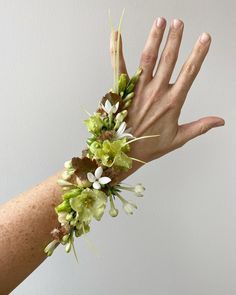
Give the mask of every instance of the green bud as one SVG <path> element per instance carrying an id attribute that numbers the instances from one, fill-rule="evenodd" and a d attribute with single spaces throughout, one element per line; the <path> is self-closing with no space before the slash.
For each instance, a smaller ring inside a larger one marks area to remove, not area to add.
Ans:
<path id="1" fill-rule="evenodd" d="M 123 100 L 125 102 L 128 100 L 133 98 L 134 96 L 134 92 L 132 92 L 128 94 Z"/>
<path id="2" fill-rule="evenodd" d="M 124 110 L 122 111 L 116 115 L 115 120 L 115 124 L 114 129 L 118 129 L 120 125 L 124 120 L 127 115 L 128 112 L 126 111 L 128 110 Z"/>
<path id="3" fill-rule="evenodd" d="M 63 179 L 58 179 L 57 182 L 60 186 L 73 186 L 73 184 Z"/>
<path id="4" fill-rule="evenodd" d="M 66 244 L 65 249 L 65 250 L 68 254 L 70 252 L 72 245 L 71 241 L 70 241 Z"/>
<path id="5" fill-rule="evenodd" d="M 63 194 L 62 196 L 64 200 L 69 200 L 71 198 L 75 197 L 79 195 L 81 191 L 81 189 L 75 188 L 77 189 L 73 189 Z"/>
<path id="6" fill-rule="evenodd" d="M 70 236 L 70 234 L 66 234 L 68 235 L 64 235 L 62 238 L 62 242 L 65 242 L 63 243 L 67 242 Z"/>
<path id="7" fill-rule="evenodd" d="M 66 200 L 64 201 L 55 208 L 55 209 L 57 213 L 62 212 L 71 212 L 71 207 L 68 201 L 69 200 Z"/>
<path id="8" fill-rule="evenodd" d="M 117 211 L 119 210 L 115 208 L 111 208 L 109 211 L 110 216 L 112 217 L 116 217 L 117 216 L 119 211 Z"/>
<path id="9" fill-rule="evenodd" d="M 72 226 L 76 226 L 77 222 L 77 221 L 78 220 L 74 219 L 70 221 L 70 225 Z"/>
<path id="10" fill-rule="evenodd" d="M 68 162 L 67 160 L 64 164 L 64 166 L 67 170 L 68 169 L 72 168 L 72 163 L 70 159 Z"/>
<path id="11" fill-rule="evenodd" d="M 142 72 L 142 69 L 140 68 L 139 67 L 135 74 L 130 80 L 128 84 L 126 89 L 126 93 L 131 93 L 134 89 L 135 85 L 137 82 Z"/>
<path id="12" fill-rule="evenodd" d="M 123 108 L 127 108 L 131 105 L 132 101 L 133 100 L 128 100 L 125 104 Z"/>
<path id="13" fill-rule="evenodd" d="M 71 221 L 73 219 L 73 215 L 74 214 L 70 213 L 66 215 L 66 219 L 67 221 Z"/>
<path id="14" fill-rule="evenodd" d="M 92 142 L 96 139 L 94 138 L 88 138 L 86 142 L 88 145 L 92 144 Z"/>
<path id="15" fill-rule="evenodd" d="M 67 180 L 71 177 L 74 172 L 74 169 L 68 169 L 70 170 L 65 170 L 62 174 L 61 176 L 63 180 Z"/>
<path id="16" fill-rule="evenodd" d="M 56 247 L 59 243 L 57 240 L 54 240 L 48 244 L 45 248 L 44 251 L 47 255 L 47 256 L 51 256 Z"/>
<path id="17" fill-rule="evenodd" d="M 122 73 L 120 76 L 118 83 L 118 92 L 122 97 L 121 92 L 125 93 L 124 92 L 125 88 L 126 88 L 127 82 L 128 81 L 127 74 Z"/>
<path id="18" fill-rule="evenodd" d="M 135 85 L 135 83 L 131 83 L 133 82 L 129 83 L 129 84 L 126 90 L 127 93 L 131 93 L 134 89 Z"/>

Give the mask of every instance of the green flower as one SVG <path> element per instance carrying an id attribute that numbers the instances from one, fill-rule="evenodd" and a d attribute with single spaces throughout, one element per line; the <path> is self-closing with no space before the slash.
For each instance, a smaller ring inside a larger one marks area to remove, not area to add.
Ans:
<path id="1" fill-rule="evenodd" d="M 103 192 L 99 190 L 95 190 L 87 188 L 81 192 L 81 194 L 74 198 L 71 198 L 70 201 L 71 208 L 75 211 L 79 213 L 79 218 L 80 222 L 84 222 L 87 224 L 91 221 L 93 217 L 97 220 L 100 221 L 103 215 L 106 206 L 107 198 L 106 194 Z"/>
<path id="2" fill-rule="evenodd" d="M 94 115 L 92 115 L 86 120 L 84 120 L 84 123 L 87 127 L 89 132 L 93 133 L 94 134 L 98 134 L 101 130 L 103 126 L 103 122 L 100 116 L 100 113 L 94 113 Z"/>
<path id="3" fill-rule="evenodd" d="M 132 166 L 132 162 L 131 158 L 126 155 L 126 154 L 129 150 L 130 149 L 128 144 L 126 144 L 127 140 L 126 138 L 121 138 L 123 139 L 112 141 L 106 140 L 102 142 L 97 142 L 97 141 L 92 143 L 89 148 L 90 152 L 95 159 L 102 162 L 102 165 L 109 167 L 114 166 L 112 165 L 118 166 L 125 169 L 130 169 Z"/>
<path id="4" fill-rule="evenodd" d="M 90 227 L 89 224 L 83 223 L 85 222 L 81 222 L 76 225 L 75 236 L 78 237 L 89 232 L 90 231 Z"/>

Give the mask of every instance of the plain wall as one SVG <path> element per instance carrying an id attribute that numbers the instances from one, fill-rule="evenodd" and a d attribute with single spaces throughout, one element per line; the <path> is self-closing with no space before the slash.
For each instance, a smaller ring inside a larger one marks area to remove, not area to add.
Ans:
<path id="1" fill-rule="evenodd" d="M 204 31 L 210 32 L 213 40 L 209 54 L 197 79 L 194 84 L 181 114 L 180 123 L 194 120 L 207 115 L 219 115 L 226 119 L 226 126 L 212 131 L 186 145 L 181 149 L 145 166 L 126 181 L 131 184 L 141 182 L 146 186 L 145 198 L 137 199 L 131 195 L 125 195 L 138 204 L 138 209 L 133 216 L 128 216 L 120 210 L 120 215 L 113 220 L 107 212 L 100 223 L 94 221 L 88 237 L 100 252 L 100 258 L 91 251 L 84 238 L 78 239 L 76 245 L 79 257 L 79 263 L 61 247 L 23 282 L 13 293 L 17 295 L 26 294 L 67 294 L 106 295 L 110 294 L 211 295 L 236 295 L 236 225 L 235 162 L 236 139 L 235 54 L 236 2 L 232 0 L 218 1 L 212 0 L 158 1 L 150 0 L 128 1 L 20 0 L 0 0 L 0 132 L 1 136 L 0 155 L 1 170 L 0 185 L 0 203 L 4 202 L 21 192 L 33 186 L 62 168 L 64 161 L 81 152 L 88 134 L 82 121 L 87 117 L 83 110 L 94 111 L 100 98 L 112 87 L 112 74 L 109 55 L 109 37 L 108 8 L 117 24 L 122 8 L 126 8 L 123 26 L 124 49 L 129 72 L 134 73 L 139 64 L 139 57 L 153 20 L 159 16 L 166 16 L 169 25 L 172 18 L 181 18 L 186 24 L 179 59 L 173 77 L 173 81 L 200 34 Z"/>

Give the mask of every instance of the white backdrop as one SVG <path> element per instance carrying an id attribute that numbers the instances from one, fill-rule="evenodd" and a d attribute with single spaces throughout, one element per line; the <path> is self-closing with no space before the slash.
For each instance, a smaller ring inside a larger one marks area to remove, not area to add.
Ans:
<path id="1" fill-rule="evenodd" d="M 213 40 L 209 54 L 194 85 L 182 112 L 181 122 L 186 122 L 207 115 L 219 115 L 226 119 L 226 126 L 212 131 L 175 152 L 144 167 L 128 179 L 130 183 L 143 182 L 147 188 L 145 198 L 136 200 L 139 208 L 131 218 L 122 212 L 115 220 L 108 215 L 99 223 L 94 222 L 89 238 L 100 252 L 99 258 L 92 253 L 84 239 L 78 240 L 76 244 L 80 261 L 78 266 L 73 256 L 65 254 L 62 248 L 57 249 L 52 257 L 48 259 L 14 291 L 14 295 L 37 294 L 72 294 L 105 295 L 112 294 L 211 295 L 236 295 L 236 229 L 235 158 L 236 141 L 235 56 L 236 48 L 235 35 L 236 19 L 235 15 L 236 5 L 234 1 L 194 0 L 173 1 L 153 0 L 139 1 L 21 0 L 0 0 L 0 129 L 1 133 L 0 160 L 1 165 L 0 194 L 1 203 L 41 181 L 61 168 L 64 161 L 81 152 L 88 134 L 82 122 L 86 116 L 82 109 L 95 110 L 98 101 L 112 85 L 112 75 L 109 56 L 109 28 L 107 12 L 110 7 L 114 19 L 118 21 L 122 8 L 126 8 L 123 29 L 125 53 L 129 70 L 133 73 L 139 63 L 139 57 L 152 21 L 159 16 L 166 16 L 169 25 L 171 18 L 181 18 L 185 23 L 185 30 L 179 59 L 173 80 L 199 35 L 204 31 L 210 32 Z"/>

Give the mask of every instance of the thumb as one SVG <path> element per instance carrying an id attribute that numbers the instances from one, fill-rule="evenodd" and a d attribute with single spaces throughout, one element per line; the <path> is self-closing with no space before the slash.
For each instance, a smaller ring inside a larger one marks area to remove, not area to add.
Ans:
<path id="1" fill-rule="evenodd" d="M 215 117 L 211 116 L 213 117 L 208 117 L 202 118 L 196 121 L 191 122 L 186 124 L 180 125 L 176 136 L 175 143 L 178 146 L 182 146 L 182 145 L 196 137 L 206 133 L 207 132 L 211 129 L 217 127 L 224 126 L 225 124 L 225 120 L 219 117 Z"/>

